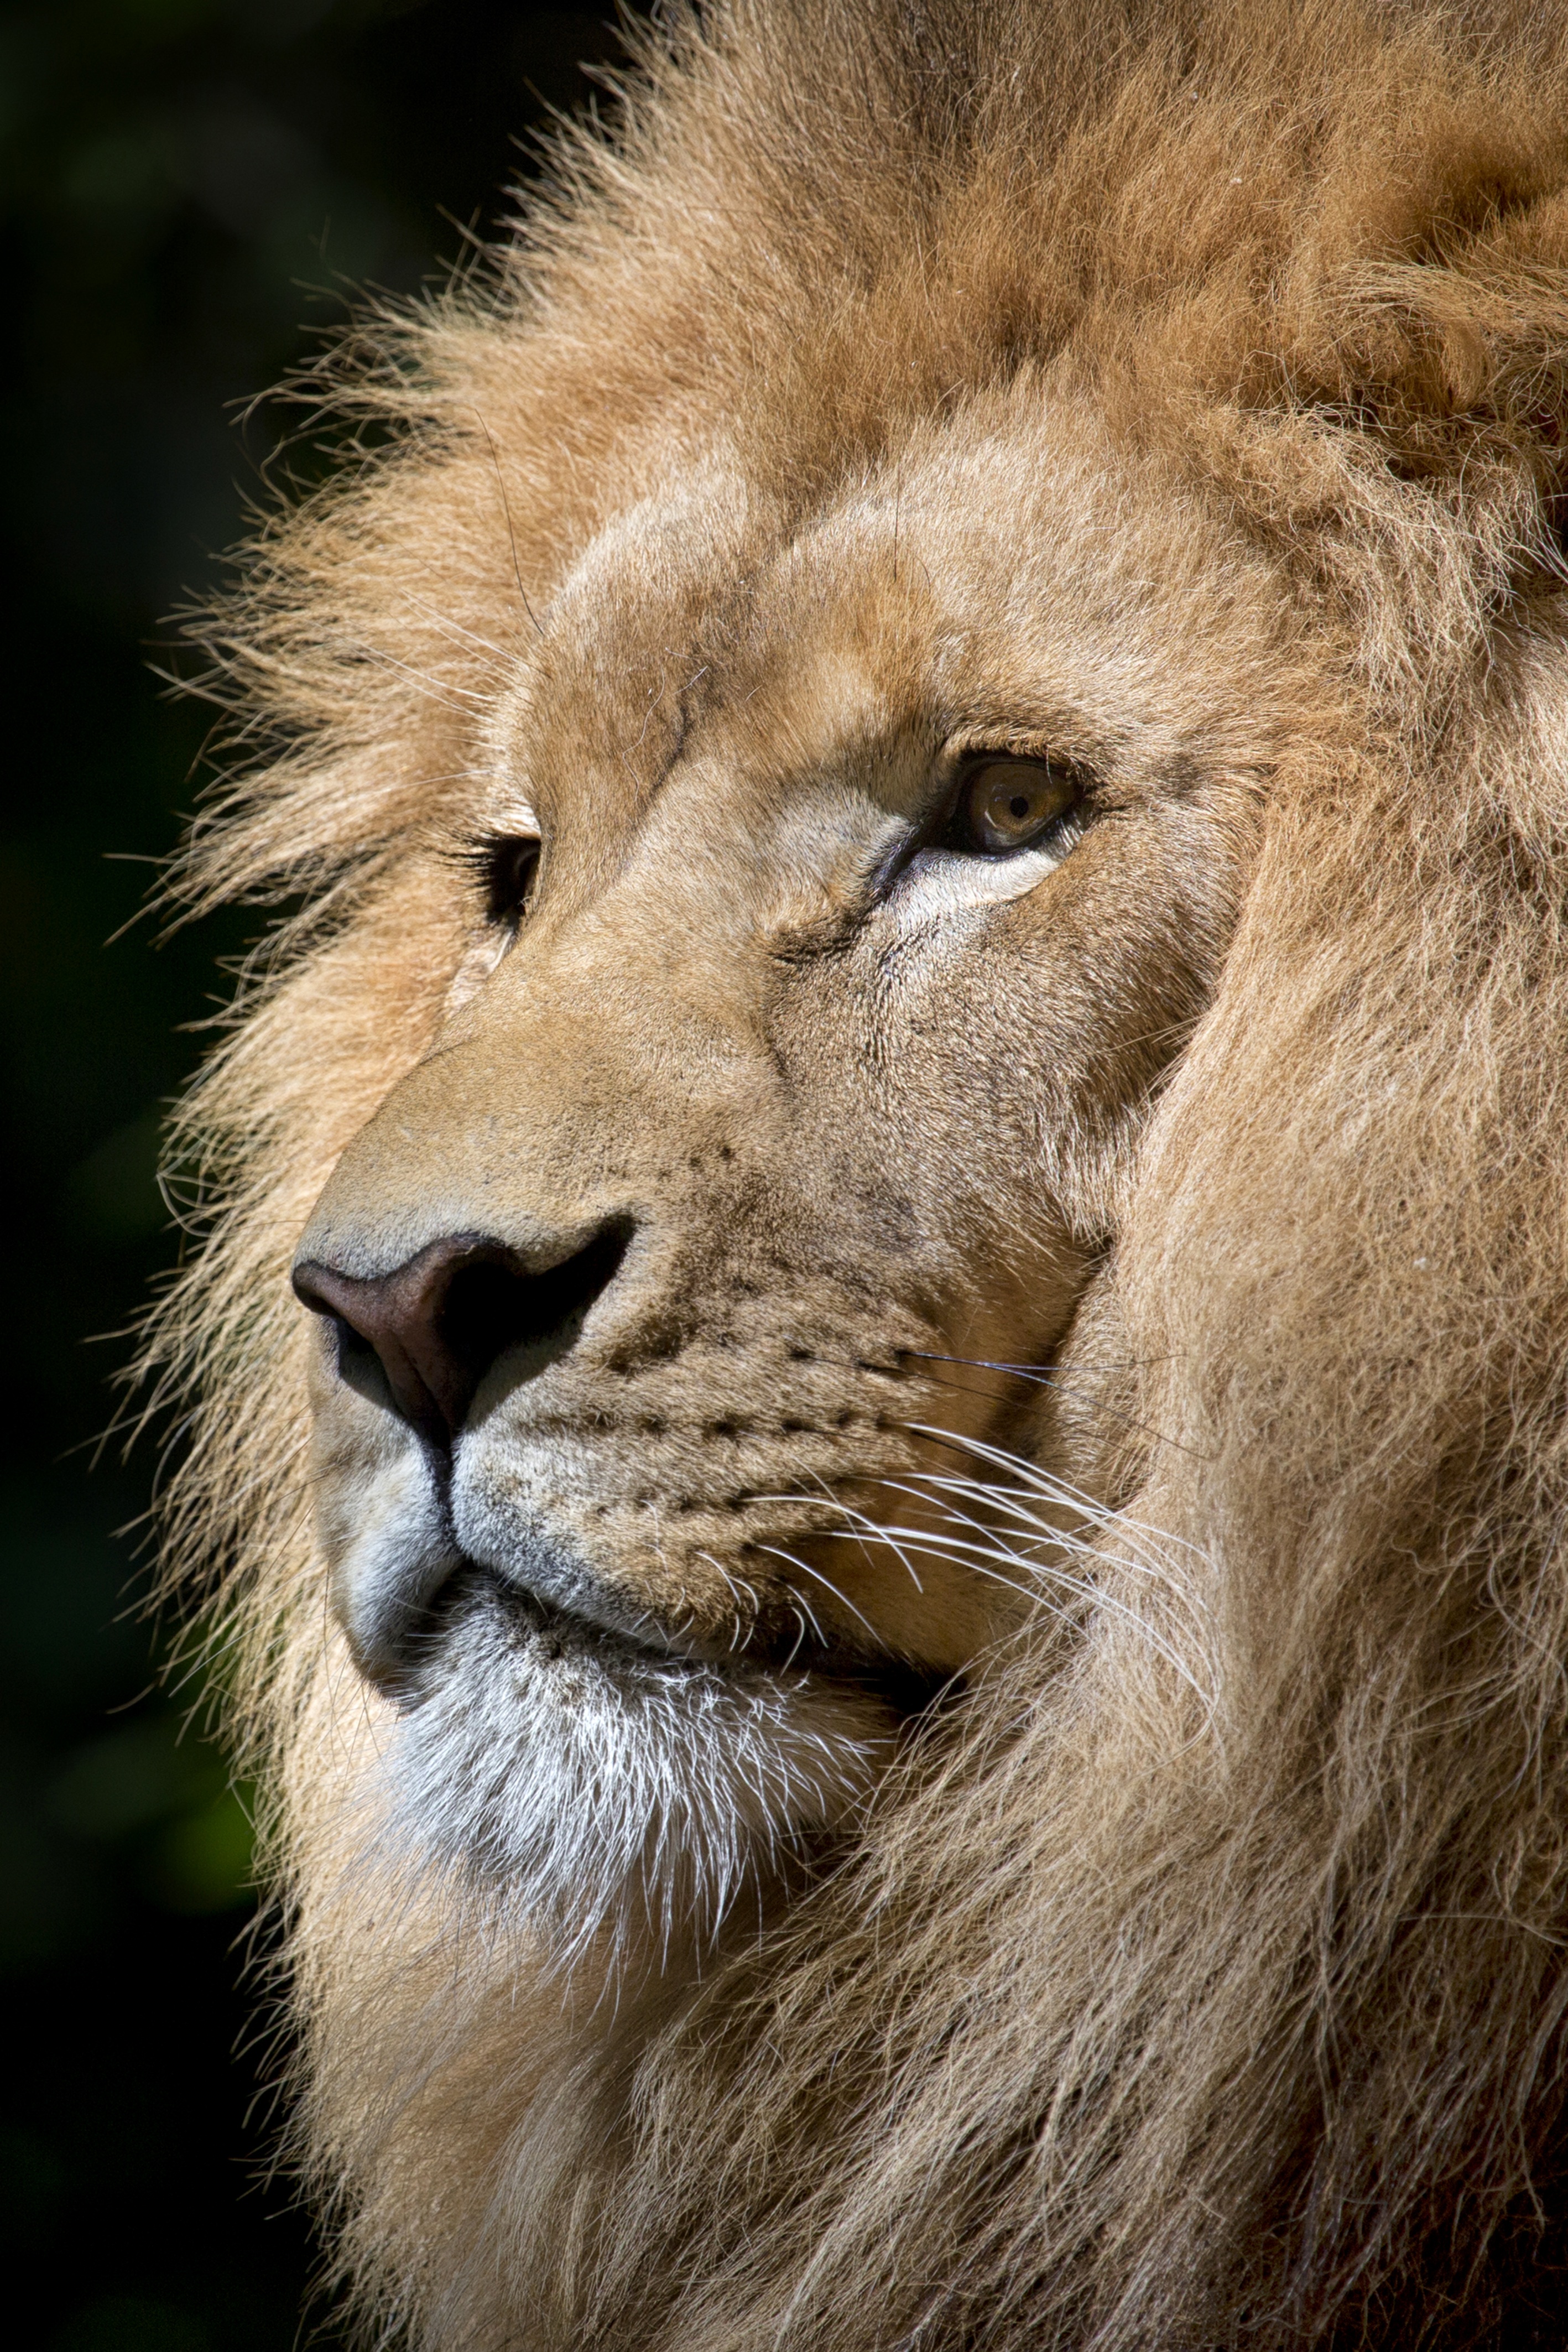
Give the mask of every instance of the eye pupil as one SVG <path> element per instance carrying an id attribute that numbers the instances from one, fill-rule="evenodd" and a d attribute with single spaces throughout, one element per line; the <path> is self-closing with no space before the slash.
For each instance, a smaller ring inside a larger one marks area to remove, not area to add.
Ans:
<path id="1" fill-rule="evenodd" d="M 1030 803 L 1026 795 L 1015 794 L 1011 799 L 1009 804 L 1011 814 L 1017 819 L 1021 820 L 1029 814 Z"/>

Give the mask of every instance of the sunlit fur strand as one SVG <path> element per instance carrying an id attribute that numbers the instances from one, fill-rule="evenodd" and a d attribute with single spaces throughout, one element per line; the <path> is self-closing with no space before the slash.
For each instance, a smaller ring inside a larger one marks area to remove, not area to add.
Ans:
<path id="1" fill-rule="evenodd" d="M 173 1573 L 240 1561 L 239 1730 L 280 1776 L 310 2172 L 343 2221 L 343 2266 L 384 2339 L 499 2352 L 528 2307 L 540 2345 L 632 2352 L 856 2352 L 892 2345 L 1098 2352 L 1486 2341 L 1561 2128 L 1568 1885 L 1568 1398 L 1562 1160 L 1568 648 L 1552 601 L 1564 406 L 1563 74 L 1549 12 L 1505 12 L 1478 66 L 1460 17 L 1324 5 L 1156 11 L 1084 6 L 822 9 L 801 3 L 675 17 L 619 147 L 571 146 L 553 213 L 482 282 L 366 333 L 320 394 L 401 428 L 393 453 L 265 534 L 243 598 L 209 640 L 250 742 L 276 749 L 198 834 L 184 886 L 195 904 L 312 877 L 328 900 L 283 933 L 185 1118 L 215 1230 L 158 1324 L 151 1361 L 208 1399 L 170 1503 Z M 1345 704 L 1372 715 L 1339 766 L 1281 778 L 1260 869 L 1219 992 L 1130 1171 L 1115 1267 L 1126 1409 L 1103 1435 L 1112 1486 L 1185 1601 L 1161 1609 L 1134 1553 L 1107 1609 L 1032 1622 L 882 1792 L 841 1871 L 683 1990 L 538 1992 L 523 1931 L 441 1876 L 392 1878 L 390 1913 L 360 1904 L 367 1830 L 318 1785 L 316 1759 L 369 1753 L 374 1733 L 324 1610 L 297 1481 L 302 1343 L 282 1269 L 335 1155 L 430 1040 L 461 944 L 399 891 L 434 777 L 480 766 L 495 644 L 523 643 L 556 578 L 604 518 L 721 421 L 764 479 L 818 487 L 870 462 L 907 420 L 1024 365 L 1097 384 L 1128 444 L 1166 446 L 1195 488 L 1291 569 L 1302 610 L 1342 648 Z"/>

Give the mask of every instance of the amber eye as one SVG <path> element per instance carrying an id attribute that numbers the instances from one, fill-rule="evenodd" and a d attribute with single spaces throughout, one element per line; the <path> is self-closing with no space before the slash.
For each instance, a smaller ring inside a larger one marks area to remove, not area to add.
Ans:
<path id="1" fill-rule="evenodd" d="M 497 837 L 482 845 L 477 859 L 485 890 L 486 921 L 516 929 L 527 914 L 531 903 L 542 844 L 537 836 Z"/>
<path id="2" fill-rule="evenodd" d="M 1033 845 L 1080 805 L 1084 796 L 1083 778 L 1073 767 L 1040 759 L 1009 757 L 985 760 L 969 773 L 961 788 L 945 845 L 992 857 Z"/>

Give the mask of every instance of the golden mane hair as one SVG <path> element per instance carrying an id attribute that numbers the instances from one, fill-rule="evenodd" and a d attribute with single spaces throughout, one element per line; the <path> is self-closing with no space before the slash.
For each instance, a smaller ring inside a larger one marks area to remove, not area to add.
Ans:
<path id="1" fill-rule="evenodd" d="M 213 1233 L 158 1316 L 151 1360 L 193 1403 L 193 1444 L 169 1496 L 171 1574 L 214 1588 L 241 1732 L 276 1798 L 270 1835 L 302 2043 L 300 2153 L 375 2342 L 722 2352 L 1556 2344 L 1568 2287 L 1568 1225 L 1563 1072 L 1568 1024 L 1568 654 L 1561 533 L 1568 415 L 1568 48 L 1557 10 L 1303 0 L 719 0 L 640 34 L 612 129 L 562 131 L 545 189 L 473 275 L 423 304 L 369 316 L 301 390 L 350 426 L 334 480 L 261 530 L 206 641 L 246 763 L 192 836 L 187 898 L 303 897 L 247 978 L 238 1023 L 183 1112 L 176 1154 L 199 1170 Z M 517 1922 L 357 1856 L 351 1805 L 325 1766 L 350 1706 L 329 1660 L 303 1470 L 303 1342 L 286 1265 L 335 1157 L 433 1037 L 456 949 L 401 887 L 446 780 L 481 761 L 486 714 L 554 583 L 598 530 L 719 437 L 781 507 L 804 515 L 927 419 L 1030 378 L 1083 393 L 1118 446 L 1156 453 L 1181 494 L 1277 566 L 1338 685 L 1270 785 L 1259 853 L 1214 997 L 1149 1119 L 1128 1183 L 1113 1265 L 1126 1363 L 1103 1420 L 1113 1516 L 1095 1541 L 1095 1607 L 1019 1638 L 883 1789 L 832 1871 L 679 1994 L 652 1983 L 600 2004 L 536 1978 Z"/>

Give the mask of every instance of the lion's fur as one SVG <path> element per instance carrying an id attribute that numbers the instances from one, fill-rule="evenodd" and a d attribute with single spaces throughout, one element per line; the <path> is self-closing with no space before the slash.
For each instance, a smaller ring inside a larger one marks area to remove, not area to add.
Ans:
<path id="1" fill-rule="evenodd" d="M 570 136 L 517 238 L 444 298 L 367 325 L 306 389 L 392 433 L 261 536 L 213 643 L 216 687 L 266 751 L 194 834 L 193 898 L 305 890 L 185 1118 L 217 1229 L 164 1310 L 154 1349 L 204 1399 L 172 1507 L 176 1563 L 225 1562 L 239 1722 L 266 1757 L 306 2046 L 307 2161 L 371 2323 L 442 2347 L 1150 2347 L 1562 2340 L 1568 1906 L 1568 1323 L 1562 1068 L 1568 1020 L 1568 664 L 1558 530 L 1568 406 L 1568 65 L 1551 10 L 1076 0 L 728 0 L 648 37 L 614 135 Z M 1122 1368 L 1101 1428 L 1122 1519 L 1097 1555 L 1108 1598 L 1069 1652 L 1043 1627 L 1001 1655 L 939 1748 L 886 1789 L 836 1874 L 716 1959 L 700 1984 L 531 1989 L 529 1946 L 505 1913 L 361 1858 L 350 1790 L 371 1731 L 323 1619 L 302 1476 L 300 1335 L 283 1268 L 333 1159 L 431 1039 L 459 945 L 434 901 L 402 887 L 444 790 L 479 762 L 497 687 L 564 567 L 603 524 L 721 434 L 771 497 L 801 515 L 932 419 L 1033 373 L 1095 402 L 1112 437 L 1170 469 L 1173 536 L 1188 500 L 1278 569 L 1328 678 L 1273 783 L 1254 873 L 1218 985 L 1126 1180 L 1105 1360 Z"/>

